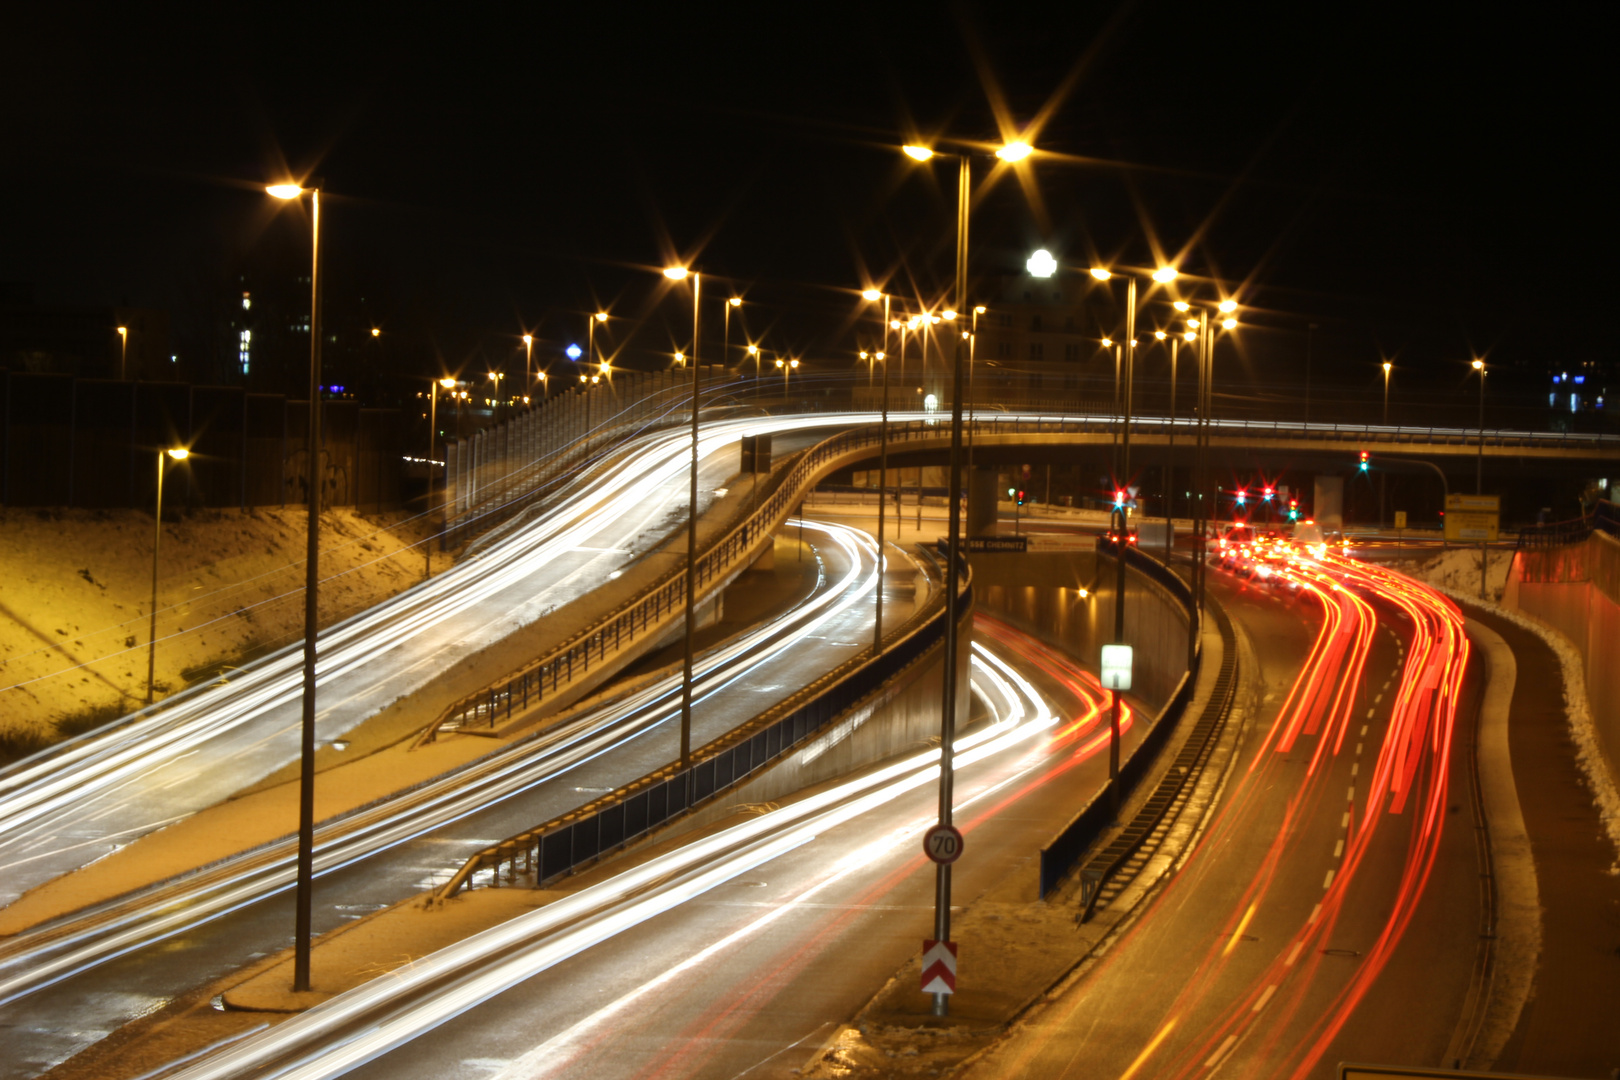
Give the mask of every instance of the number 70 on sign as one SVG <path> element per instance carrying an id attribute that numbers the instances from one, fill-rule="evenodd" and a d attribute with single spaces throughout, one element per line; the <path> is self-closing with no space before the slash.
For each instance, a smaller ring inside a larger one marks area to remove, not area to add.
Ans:
<path id="1" fill-rule="evenodd" d="M 947 865 L 956 861 L 961 855 L 963 848 L 963 837 L 959 830 L 950 825 L 941 823 L 932 827 L 924 834 L 923 843 L 924 851 L 928 858 L 938 864 Z"/>

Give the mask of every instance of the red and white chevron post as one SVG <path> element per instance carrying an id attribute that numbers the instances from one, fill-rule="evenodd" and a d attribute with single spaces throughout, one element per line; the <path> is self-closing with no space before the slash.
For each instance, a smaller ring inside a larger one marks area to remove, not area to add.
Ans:
<path id="1" fill-rule="evenodd" d="M 957 946 L 955 942 L 930 940 L 925 939 L 921 973 L 921 988 L 923 993 L 940 994 L 954 994 L 956 987 L 957 963 Z"/>

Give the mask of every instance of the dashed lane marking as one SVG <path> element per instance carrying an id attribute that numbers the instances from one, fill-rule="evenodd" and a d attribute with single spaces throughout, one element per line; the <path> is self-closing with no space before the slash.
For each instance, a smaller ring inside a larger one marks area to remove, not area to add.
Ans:
<path id="1" fill-rule="evenodd" d="M 1218 1049 L 1206 1062 L 1205 1067 L 1212 1070 L 1216 1068 L 1225 1058 L 1237 1042 L 1237 1035 L 1229 1034 Z"/>
<path id="2" fill-rule="evenodd" d="M 1275 992 L 1277 988 L 1276 984 L 1270 984 L 1264 991 L 1253 1007 L 1252 1011 L 1257 1012 L 1261 1011 L 1271 998 Z"/>

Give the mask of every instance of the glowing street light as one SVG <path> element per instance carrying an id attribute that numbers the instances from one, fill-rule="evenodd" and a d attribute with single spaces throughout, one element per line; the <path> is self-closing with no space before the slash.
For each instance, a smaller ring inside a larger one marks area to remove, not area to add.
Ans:
<path id="1" fill-rule="evenodd" d="M 150 609 L 148 683 L 145 703 L 149 706 L 154 702 L 155 653 L 157 626 L 159 559 L 162 518 L 162 497 L 166 458 L 175 462 L 181 462 L 189 457 L 189 450 L 183 446 L 157 452 L 157 476 L 151 602 Z"/>
<path id="2" fill-rule="evenodd" d="M 882 299 L 884 294 L 874 288 L 864 290 L 861 294 L 863 298 L 869 302 L 875 302 Z"/>
<path id="3" fill-rule="evenodd" d="M 691 368 L 692 376 L 691 419 L 691 447 L 685 589 L 683 672 L 680 735 L 680 763 L 690 782 L 691 748 L 691 726 L 693 695 L 697 576 L 696 569 L 699 457 L 699 430 L 701 375 L 700 351 L 701 275 L 679 264 L 663 269 L 664 276 L 671 281 L 682 281 L 691 278 L 693 327 Z M 676 359 L 685 363 L 685 357 L 677 352 Z M 728 317 L 731 305 L 727 303 L 726 310 Z M 691 805 L 689 788 L 687 805 Z"/>
<path id="4" fill-rule="evenodd" d="M 942 660 L 943 674 L 938 823 L 949 828 L 953 819 L 954 743 L 958 706 L 956 675 L 959 651 L 958 592 L 960 574 L 963 406 L 966 393 L 963 342 L 957 339 L 951 387 L 952 412 L 947 492 L 947 560 L 945 590 L 945 637 Z M 967 304 L 966 286 L 971 212 L 971 167 L 968 153 L 955 154 L 958 166 L 958 191 L 956 209 L 957 241 L 953 306 L 960 312 Z M 951 877 L 948 865 L 937 865 L 934 939 L 949 941 Z M 999 160 L 1013 164 L 1029 157 L 1033 149 L 1021 139 L 1002 146 L 996 153 Z M 902 149 L 908 157 L 924 163 L 936 155 L 930 148 L 908 145 Z M 934 994 L 932 1013 L 946 1016 L 949 1001 L 945 994 Z"/>
<path id="5" fill-rule="evenodd" d="M 1044 249 L 1039 249 L 1032 254 L 1026 262 L 1026 268 L 1031 275 L 1038 278 L 1049 278 L 1057 271 L 1057 262 L 1050 252 Z"/>
<path id="6" fill-rule="evenodd" d="M 310 949 L 312 928 L 314 801 L 314 765 L 316 726 L 316 681 L 319 573 L 318 568 L 318 539 L 321 482 L 320 469 L 321 314 L 320 297 L 320 183 L 307 187 L 289 182 L 266 186 L 266 193 L 281 201 L 300 199 L 306 192 L 311 198 L 311 234 L 312 242 L 309 398 L 309 421 L 307 425 L 307 496 L 308 500 L 300 771 L 299 826 L 295 927 L 294 993 L 310 989 Z"/>
<path id="7" fill-rule="evenodd" d="M 126 376 L 127 347 L 128 337 L 128 327 L 120 325 L 115 329 L 121 340 L 120 363 L 119 375 L 120 381 L 124 380 Z"/>
<path id="8" fill-rule="evenodd" d="M 1152 277 L 1153 280 L 1160 283 L 1168 283 L 1176 280 L 1178 276 L 1178 272 L 1174 267 L 1166 265 L 1160 267 L 1153 272 Z"/>

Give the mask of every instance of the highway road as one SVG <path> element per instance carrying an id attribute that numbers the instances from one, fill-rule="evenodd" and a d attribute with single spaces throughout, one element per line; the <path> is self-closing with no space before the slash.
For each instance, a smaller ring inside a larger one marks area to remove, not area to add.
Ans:
<path id="1" fill-rule="evenodd" d="M 0 946 L 0 1022 L 16 1034 L 0 1076 L 26 1076 L 82 1047 L 100 1034 L 198 984 L 285 946 L 291 922 L 290 895 L 294 849 L 289 840 L 76 918 L 9 939 Z M 626 695 L 618 696 L 531 741 L 515 743 L 472 767 L 323 828 L 318 840 L 316 908 L 318 933 L 442 883 L 472 854 L 496 840 L 551 820 L 678 757 L 679 676 L 670 676 Z M 699 746 L 750 719 L 827 670 L 870 646 L 876 546 L 864 532 L 810 521 L 805 528 L 820 567 L 817 590 L 787 613 L 701 655 L 693 741 Z M 914 611 L 910 587 L 892 590 L 885 606 L 885 625 L 898 625 Z M 898 549 L 890 547 L 891 580 L 910 585 L 917 571 Z"/>
<path id="2" fill-rule="evenodd" d="M 573 492 L 559 508 L 442 575 L 320 635 L 318 740 L 325 743 L 427 684 L 473 653 L 590 591 L 617 571 L 622 571 L 686 518 L 690 438 L 682 432 L 647 435 L 614 471 Z M 228 685 L 197 688 L 112 730 L 93 733 L 0 771 L 0 905 L 35 886 L 92 861 L 145 833 L 219 802 L 281 768 L 297 757 L 301 703 L 301 646 L 247 664 Z M 701 438 L 700 513 L 737 469 L 735 442 L 747 431 L 779 431 L 814 438 L 818 429 L 848 426 L 848 416 L 730 420 L 707 425 Z"/>
<path id="3" fill-rule="evenodd" d="M 1330 575 L 1296 598 L 1216 572 L 1210 584 L 1251 639 L 1264 683 L 1264 708 L 1248 722 L 1233 779 L 1208 827 L 1177 874 L 1150 897 L 1141 916 L 1058 995 L 966 1074 L 972 1077 L 1330 1077 L 1339 1060 L 1440 1064 L 1457 1033 L 1479 944 L 1480 897 L 1468 751 L 1473 705 L 1464 672 L 1468 647 L 1453 607 L 1431 591 L 1367 565 L 1329 558 Z"/>
<path id="4" fill-rule="evenodd" d="M 931 925 L 932 869 L 920 852 L 920 833 L 934 820 L 937 749 L 818 788 L 767 813 L 742 815 L 679 850 L 622 870 L 604 881 L 308 1012 L 180 1074 L 190 1080 L 225 1077 L 353 1075 L 359 1077 L 575 1077 L 788 1075 L 918 947 Z M 958 822 L 975 857 L 958 864 L 957 897 L 972 897 L 1028 858 L 1049 836 L 1051 820 L 1073 812 L 1106 775 L 1106 714 L 1094 678 L 1053 663 L 1050 653 L 1006 626 L 975 646 L 973 681 L 989 718 L 959 742 Z"/>

